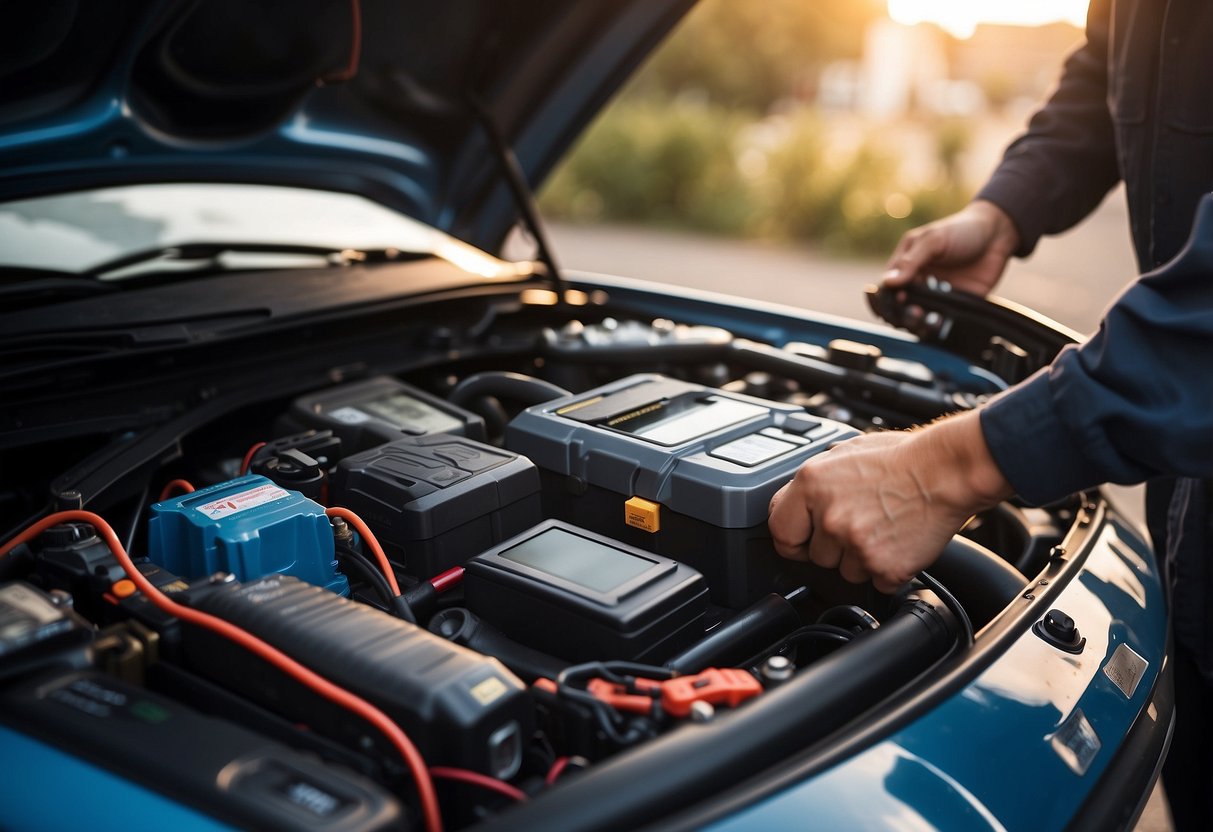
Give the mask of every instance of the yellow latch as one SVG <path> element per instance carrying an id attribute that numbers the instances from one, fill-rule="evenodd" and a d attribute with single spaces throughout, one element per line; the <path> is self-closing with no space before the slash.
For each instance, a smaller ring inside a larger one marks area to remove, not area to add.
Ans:
<path id="1" fill-rule="evenodd" d="M 658 532 L 660 528 L 660 504 L 637 496 L 633 496 L 625 502 L 625 524 L 652 533 Z"/>

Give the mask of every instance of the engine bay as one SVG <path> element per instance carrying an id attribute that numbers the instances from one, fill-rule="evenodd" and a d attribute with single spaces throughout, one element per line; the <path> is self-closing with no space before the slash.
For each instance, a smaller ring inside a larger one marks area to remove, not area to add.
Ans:
<path id="1" fill-rule="evenodd" d="M 511 804 L 562 790 L 573 805 L 594 776 L 600 792 L 680 767 L 688 785 L 665 784 L 671 806 L 721 782 L 720 742 L 741 771 L 757 771 L 845 726 L 957 656 L 1044 565 L 1074 519 L 1073 502 L 1033 510 L 1010 502 L 972 519 L 931 571 L 892 597 L 774 553 L 765 525 L 769 500 L 805 460 L 865 431 L 906 428 L 987 397 L 1006 384 L 986 368 L 955 376 L 851 338 L 782 343 L 743 339 L 717 327 L 655 319 L 547 317 L 528 349 L 462 354 L 429 333 L 447 360 L 251 401 L 181 432 L 169 450 L 113 476 L 108 499 L 86 505 L 69 478 L 6 485 L 5 518 L 30 515 L 49 489 L 56 509 L 5 543 L 0 568 L 0 721 L 239 827 L 352 829 L 508 823 Z M 54 453 L 60 469 L 122 450 L 121 436 L 14 451 L 7 465 Z M 640 803 L 616 825 L 638 825 L 650 817 Z"/>

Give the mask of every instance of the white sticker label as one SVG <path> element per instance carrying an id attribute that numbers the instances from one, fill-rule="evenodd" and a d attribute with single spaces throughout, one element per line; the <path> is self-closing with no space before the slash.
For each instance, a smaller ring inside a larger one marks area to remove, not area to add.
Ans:
<path id="1" fill-rule="evenodd" d="M 198 512 L 211 519 L 218 519 L 260 506 L 278 499 L 288 496 L 289 492 L 275 485 L 264 485 L 203 504 L 195 507 Z"/>
<path id="2" fill-rule="evenodd" d="M 345 424 L 352 425 L 362 424 L 371 420 L 371 416 L 353 407 L 346 406 L 330 411 L 327 416 Z"/>
<path id="3" fill-rule="evenodd" d="M 1102 747 L 1102 742 L 1080 708 L 1075 708 L 1050 739 L 1052 747 L 1065 763 L 1079 776 L 1083 776 Z"/>
<path id="4" fill-rule="evenodd" d="M 1129 647 L 1122 643 L 1117 647 L 1112 656 L 1103 668 L 1104 673 L 1122 692 L 1126 697 L 1131 699 L 1145 671 L 1148 667 L 1148 662 Z"/>
<path id="5" fill-rule="evenodd" d="M 498 678 L 492 676 L 477 684 L 470 689 L 471 694 L 481 705 L 486 706 L 490 705 L 508 692 L 506 685 Z"/>

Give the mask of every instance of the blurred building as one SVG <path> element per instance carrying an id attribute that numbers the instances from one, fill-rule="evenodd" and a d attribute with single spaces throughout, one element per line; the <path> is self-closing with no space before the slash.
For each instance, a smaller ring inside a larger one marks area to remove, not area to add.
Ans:
<path id="1" fill-rule="evenodd" d="M 970 38 L 953 41 L 951 47 L 950 70 L 953 77 L 970 79 L 979 84 L 992 105 L 999 106 L 1021 99 L 1038 100 L 1048 92 L 1056 82 L 1064 58 L 1084 41 L 1081 29 L 1065 23 L 1053 23 L 1041 26 L 1007 26 L 980 24 Z"/>
<path id="2" fill-rule="evenodd" d="M 1069 24 L 1057 23 L 1041 26 L 979 24 L 971 37 L 960 39 L 931 24 L 904 25 L 886 18 L 873 22 L 866 31 L 862 60 L 834 62 L 822 72 L 818 88 L 818 104 L 827 109 L 849 111 L 877 120 L 893 120 L 909 114 L 967 117 L 980 115 L 990 110 L 1021 109 L 1028 103 L 1038 101 L 1054 83 L 1065 56 L 1082 42 L 1082 31 Z"/>
<path id="3" fill-rule="evenodd" d="M 946 53 L 946 35 L 936 27 L 924 25 L 906 26 L 886 18 L 871 23 L 866 32 L 858 106 L 860 112 L 871 119 L 891 119 L 917 108 L 931 97 L 930 90 L 940 83 L 948 81 L 949 69 Z"/>

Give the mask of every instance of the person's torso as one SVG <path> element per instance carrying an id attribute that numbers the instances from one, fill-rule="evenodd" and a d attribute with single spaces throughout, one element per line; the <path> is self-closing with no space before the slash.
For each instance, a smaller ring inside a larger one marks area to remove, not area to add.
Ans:
<path id="1" fill-rule="evenodd" d="M 1108 53 L 1108 104 L 1115 130 L 1121 175 L 1126 184 L 1134 243 L 1141 271 L 1148 271 L 1172 258 L 1186 242 L 1199 197 L 1213 190 L 1213 0 L 1112 0 Z"/>

